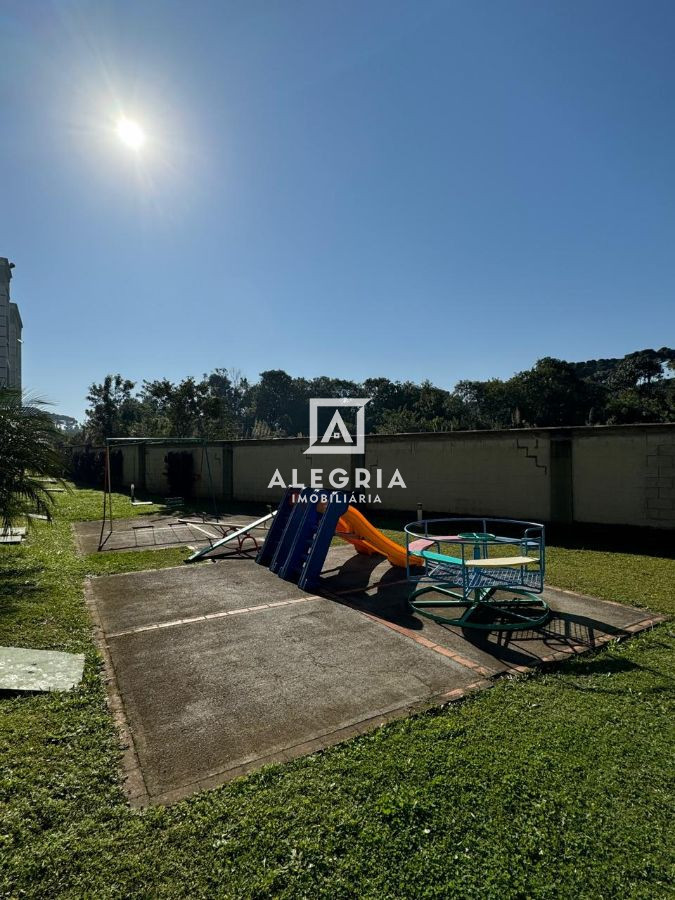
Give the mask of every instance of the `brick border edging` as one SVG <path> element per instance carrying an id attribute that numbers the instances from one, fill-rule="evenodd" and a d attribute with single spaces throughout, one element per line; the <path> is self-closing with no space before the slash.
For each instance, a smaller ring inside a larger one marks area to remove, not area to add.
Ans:
<path id="1" fill-rule="evenodd" d="M 103 681 L 109 707 L 118 736 L 118 742 L 121 753 L 120 767 L 122 778 L 122 788 L 132 806 L 142 803 L 143 798 L 149 796 L 147 786 L 143 775 L 132 732 L 127 719 L 121 695 L 118 689 L 115 668 L 100 617 L 97 605 L 90 589 L 92 577 L 86 577 L 84 584 L 84 601 L 92 620 L 94 641 L 103 661 Z"/>
<path id="2" fill-rule="evenodd" d="M 439 708 L 492 686 L 490 681 L 481 679 L 467 685 L 463 688 L 437 694 L 418 701 L 377 713 L 355 723 L 336 729 L 318 737 L 255 758 L 249 761 L 196 780 L 173 790 L 155 795 L 149 795 L 132 802 L 133 806 L 141 807 L 174 803 L 199 791 L 212 789 L 226 784 L 235 779 L 260 770 L 264 766 L 288 762 L 298 758 L 319 752 L 373 731 L 377 728 L 402 718 Z"/>
<path id="3" fill-rule="evenodd" d="M 597 638 L 592 646 L 584 644 L 570 644 L 567 649 L 554 652 L 547 656 L 540 658 L 537 664 L 530 666 L 519 665 L 515 666 L 509 666 L 507 671 L 503 673 L 503 677 L 513 673 L 520 674 L 530 674 L 540 669 L 544 666 L 566 661 L 573 657 L 592 653 L 611 643 L 619 643 L 668 620 L 667 615 L 656 614 L 630 625 L 622 626 L 620 634 L 604 634 Z M 499 678 L 502 673 L 498 673 L 494 678 Z"/>

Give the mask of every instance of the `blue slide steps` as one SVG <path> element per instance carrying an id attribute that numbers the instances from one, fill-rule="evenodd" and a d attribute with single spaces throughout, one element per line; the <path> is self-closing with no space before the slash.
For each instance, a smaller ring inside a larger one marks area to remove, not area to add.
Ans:
<path id="1" fill-rule="evenodd" d="M 293 503 L 294 496 L 300 493 L 298 488 L 287 488 L 263 543 L 256 557 L 256 562 L 266 567 L 270 566 L 294 508 Z"/>
<path id="2" fill-rule="evenodd" d="M 311 590 L 318 580 L 340 517 L 348 508 L 348 494 L 307 488 L 303 489 L 289 488 L 284 495 L 275 518 L 256 560 L 259 564 L 267 566 L 282 578 L 297 583 L 302 590 Z M 323 511 L 318 511 L 321 504 Z"/>
<path id="3" fill-rule="evenodd" d="M 276 571 L 279 576 L 285 580 L 297 582 L 300 576 L 301 570 L 306 561 L 316 534 L 320 517 L 316 505 L 308 502 L 301 502 L 297 504 L 300 508 L 296 524 L 292 523 L 289 527 L 284 537 L 285 551 L 284 557 Z"/>
<path id="4" fill-rule="evenodd" d="M 302 566 L 297 583 L 302 590 L 312 590 L 319 578 L 336 529 L 339 518 L 349 507 L 347 495 L 332 493 L 330 501 L 326 503 L 325 510 L 321 515 L 315 531 L 313 540 L 308 550 L 307 558 Z"/>
<path id="5" fill-rule="evenodd" d="M 304 518 L 308 508 L 307 504 L 301 502 L 304 491 L 298 491 L 292 502 L 292 510 L 271 561 L 269 567 L 272 572 L 279 574 L 286 563 L 297 533 L 302 524 Z"/>

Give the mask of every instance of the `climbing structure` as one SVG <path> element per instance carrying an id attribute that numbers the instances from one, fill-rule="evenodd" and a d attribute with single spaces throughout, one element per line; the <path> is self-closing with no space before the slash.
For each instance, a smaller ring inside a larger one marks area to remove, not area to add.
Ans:
<path id="1" fill-rule="evenodd" d="M 407 560 L 405 548 L 386 537 L 360 513 L 349 505 L 349 494 L 344 492 L 312 489 L 288 488 L 284 495 L 256 561 L 284 579 L 295 582 L 304 590 L 311 590 L 317 583 L 332 540 L 336 536 L 352 544 L 359 553 L 367 555 L 380 554 L 386 557 L 392 565 L 405 568 Z M 412 559 L 413 563 L 423 561 Z"/>
<path id="2" fill-rule="evenodd" d="M 309 489 L 288 488 L 285 493 L 256 560 L 258 564 L 265 566 L 285 580 L 295 582 L 302 590 L 310 590 L 317 582 L 340 517 L 348 508 L 348 495 L 344 493 L 320 491 Z"/>

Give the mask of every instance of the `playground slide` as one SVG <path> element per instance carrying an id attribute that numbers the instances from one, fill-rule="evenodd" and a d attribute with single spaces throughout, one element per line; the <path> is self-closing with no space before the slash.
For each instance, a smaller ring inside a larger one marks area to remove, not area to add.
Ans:
<path id="1" fill-rule="evenodd" d="M 358 510 L 350 508 L 340 518 L 335 534 L 342 539 L 354 545 L 358 552 L 370 555 L 376 553 L 385 556 L 394 567 L 406 568 L 406 549 L 385 536 L 366 519 Z M 410 562 L 415 562 L 413 557 Z M 418 564 L 422 564 L 421 558 Z"/>

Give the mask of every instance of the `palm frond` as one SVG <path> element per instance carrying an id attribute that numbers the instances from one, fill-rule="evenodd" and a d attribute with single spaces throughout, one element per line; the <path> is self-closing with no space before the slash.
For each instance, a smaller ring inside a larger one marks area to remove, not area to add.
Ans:
<path id="1" fill-rule="evenodd" d="M 34 396 L 23 396 L 17 391 L 0 387 L 0 527 L 6 528 L 30 512 L 40 512 L 50 519 L 54 502 L 50 487 L 63 487 L 64 460 L 59 447 L 60 433 L 44 409 L 45 402 Z"/>

